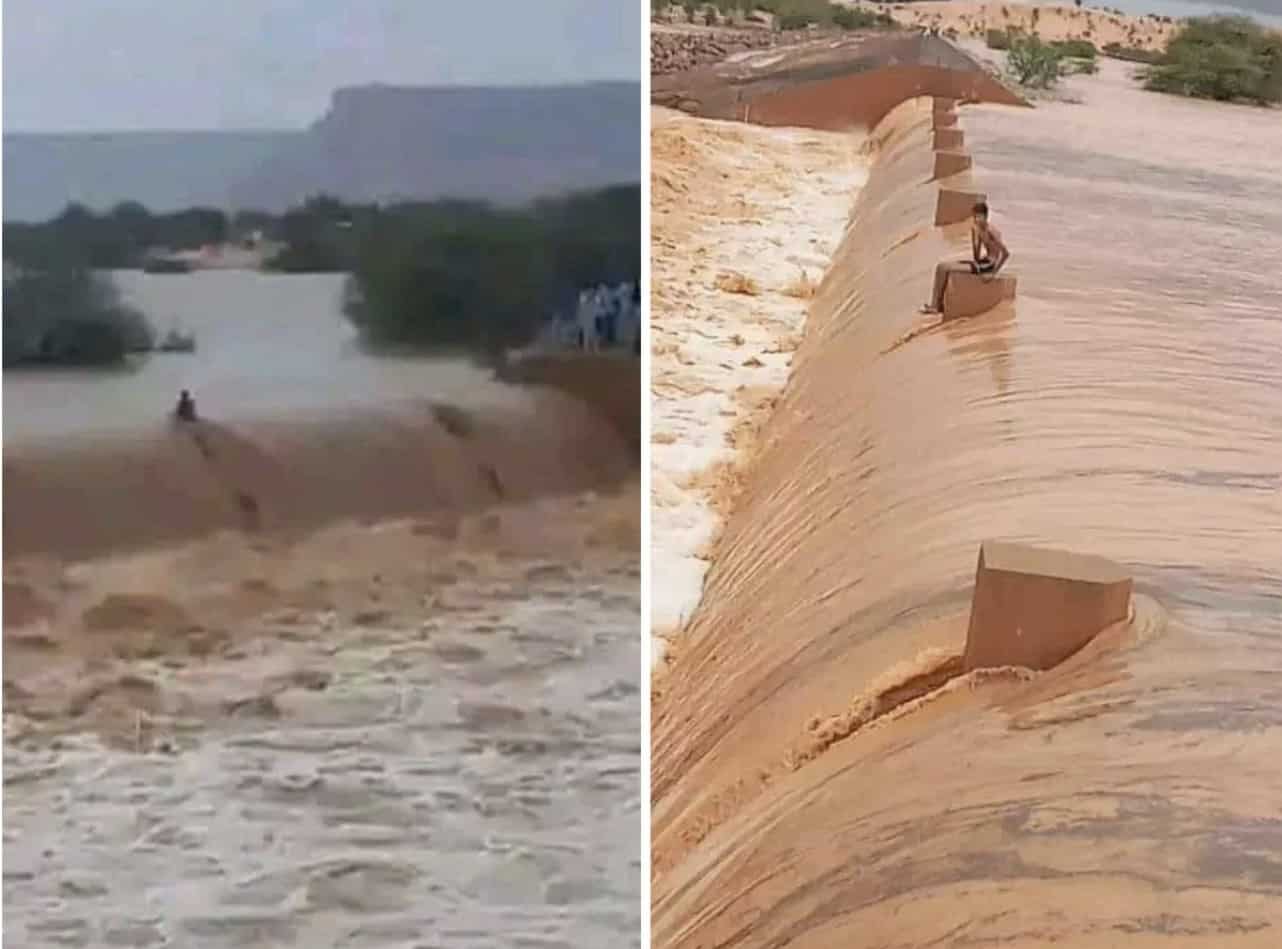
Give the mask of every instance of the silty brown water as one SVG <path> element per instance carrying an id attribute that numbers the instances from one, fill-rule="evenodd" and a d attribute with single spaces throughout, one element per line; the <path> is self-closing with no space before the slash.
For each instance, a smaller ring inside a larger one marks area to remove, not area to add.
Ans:
<path id="1" fill-rule="evenodd" d="M 1035 110 L 963 108 L 962 125 L 977 165 L 968 182 L 987 192 L 1021 283 L 1016 307 L 941 328 L 917 313 L 940 257 L 965 254 L 965 228 L 932 229 L 928 103 L 906 104 L 877 131 L 884 143 L 813 310 L 788 389 L 763 437 L 740 507 L 718 545 L 700 609 L 657 687 L 654 732 L 654 935 L 659 946 L 1276 945 L 1282 925 L 1282 773 L 1276 768 L 1282 655 L 1282 285 L 1276 262 L 1282 258 L 1282 125 L 1278 113 L 1143 94 L 1119 64 L 1080 84 L 1081 105 L 1044 103 Z M 993 536 L 1104 554 L 1133 570 L 1139 591 L 1132 625 L 1049 675 L 969 677 L 864 729 L 866 698 L 960 651 L 978 543 Z"/>
<path id="2" fill-rule="evenodd" d="M 639 492 L 612 487 L 635 466 L 631 446 L 606 419 L 565 395 L 500 384 L 461 362 L 373 357 L 360 352 L 338 310 L 337 280 L 220 273 L 174 278 L 118 275 L 128 298 L 148 311 L 162 333 L 172 321 L 199 338 L 195 356 L 156 356 L 129 373 L 5 373 L 7 510 L 5 596 L 5 946 L 543 946 L 637 944 L 639 739 Z M 208 425 L 172 428 L 165 417 L 179 388 L 192 388 Z M 602 370 L 602 399 L 617 397 Z M 124 552 L 160 540 L 166 549 Z M 626 392 L 629 366 L 614 380 Z"/>
<path id="3" fill-rule="evenodd" d="M 482 946 L 639 945 L 638 492 L 635 485 L 616 495 L 547 499 L 466 517 L 332 526 L 302 538 L 220 535 L 179 547 L 70 564 L 39 560 L 6 564 L 6 622 L 24 602 L 31 621 L 5 631 L 5 946 Z"/>

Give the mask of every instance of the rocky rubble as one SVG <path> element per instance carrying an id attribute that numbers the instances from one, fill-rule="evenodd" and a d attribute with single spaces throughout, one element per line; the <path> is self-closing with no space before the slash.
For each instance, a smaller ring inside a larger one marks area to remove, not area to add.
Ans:
<path id="1" fill-rule="evenodd" d="M 651 75 L 665 75 L 680 72 L 717 62 L 732 54 L 748 50 L 769 48 L 814 38 L 815 32 L 802 30 L 785 33 L 760 29 L 740 29 L 662 30 L 654 29 L 651 34 Z"/>

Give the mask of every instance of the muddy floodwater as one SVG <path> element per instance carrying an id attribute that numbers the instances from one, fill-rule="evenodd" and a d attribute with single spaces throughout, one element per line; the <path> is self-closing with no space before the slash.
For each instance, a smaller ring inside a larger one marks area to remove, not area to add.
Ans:
<path id="1" fill-rule="evenodd" d="M 360 346 L 355 329 L 342 312 L 344 276 L 331 274 L 290 276 L 230 270 L 159 276 L 126 270 L 102 275 L 114 283 L 124 301 L 143 313 L 161 338 L 174 329 L 195 336 L 195 353 L 153 353 L 119 370 L 26 369 L 4 372 L 4 420 L 6 444 L 109 433 L 153 425 L 172 408 L 181 388 L 191 390 L 203 414 L 224 420 L 320 414 L 431 397 L 479 406 L 513 406 L 521 395 L 490 380 L 490 374 L 460 360 L 371 355 Z"/>
<path id="2" fill-rule="evenodd" d="M 1282 314 L 1282 124 L 1276 111 L 1197 102 L 1141 92 L 1126 65 L 1103 60 L 1100 74 L 1069 83 L 1080 103 L 1046 102 L 1031 110 L 967 105 L 959 117 L 975 167 L 952 183 L 986 193 L 1020 283 L 1016 304 L 946 325 L 919 313 L 939 259 L 968 253 L 966 226 L 935 229 L 929 101 L 904 104 L 874 134 L 866 181 L 848 195 L 852 217 L 813 300 L 786 387 L 736 469 L 733 505 L 709 550 L 701 601 L 671 644 L 654 684 L 654 941 L 660 947 L 1271 946 L 1282 944 L 1282 773 L 1275 764 L 1282 733 Z M 1132 620 L 1056 670 L 1038 676 L 1012 670 L 958 678 L 882 716 L 874 699 L 945 666 L 962 648 L 979 543 L 993 537 L 1108 556 L 1135 576 Z"/>
<path id="3" fill-rule="evenodd" d="M 231 533 L 157 551 L 68 563 L 42 558 L 5 564 L 4 945 L 13 947 L 560 946 L 639 945 L 638 495 L 635 486 L 620 492 L 542 500 L 459 517 L 335 525 L 307 535 L 250 538 Z"/>

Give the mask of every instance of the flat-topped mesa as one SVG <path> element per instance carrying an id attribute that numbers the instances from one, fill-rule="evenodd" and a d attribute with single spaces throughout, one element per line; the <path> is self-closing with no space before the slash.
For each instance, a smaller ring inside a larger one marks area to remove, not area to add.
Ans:
<path id="1" fill-rule="evenodd" d="M 965 671 L 1014 665 L 1037 670 L 1048 670 L 1070 657 L 1106 628 L 1128 618 L 1133 585 L 1132 577 L 1119 565 L 1101 557 L 1013 543 L 985 541 L 980 549 L 963 665 Z"/>
<path id="2" fill-rule="evenodd" d="M 972 168 L 972 160 L 970 154 L 960 151 L 936 151 L 932 180 L 936 180 L 949 177 Z"/>
<path id="3" fill-rule="evenodd" d="M 964 134 L 961 129 L 950 128 L 948 129 L 937 129 L 933 131 L 933 138 L 932 147 L 934 151 L 960 151 L 964 145 Z"/>
<path id="4" fill-rule="evenodd" d="M 934 224 L 941 227 L 959 223 L 968 220 L 972 215 L 976 204 L 988 200 L 985 193 L 947 188 L 939 188 Z"/>
<path id="5" fill-rule="evenodd" d="M 945 322 L 956 319 L 976 316 L 986 312 L 1005 302 L 1015 300 L 1017 288 L 1016 275 L 1004 273 L 986 278 L 966 271 L 958 271 L 949 274 L 943 295 L 942 318 Z"/>

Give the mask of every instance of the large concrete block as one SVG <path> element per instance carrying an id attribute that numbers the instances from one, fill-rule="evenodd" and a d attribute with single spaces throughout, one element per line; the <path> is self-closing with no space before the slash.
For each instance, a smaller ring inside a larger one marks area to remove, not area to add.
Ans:
<path id="1" fill-rule="evenodd" d="M 1019 666 L 1039 670 L 1049 669 L 1068 658 L 1108 626 L 1127 619 L 1133 584 L 1131 576 L 1118 564 L 1100 557 L 1012 543 L 989 541 L 981 545 L 963 664 L 965 671 L 1003 666 Z"/>
<path id="2" fill-rule="evenodd" d="M 942 317 L 944 321 L 978 315 L 987 312 L 1001 303 L 1015 298 L 1017 287 L 1017 278 L 1012 274 L 1003 273 L 986 281 L 982 276 L 965 271 L 958 271 L 949 274 L 944 293 Z"/>
<path id="3" fill-rule="evenodd" d="M 934 222 L 936 226 L 946 226 L 967 220 L 972 216 L 975 203 L 986 201 L 986 194 L 978 192 L 941 188 L 938 193 L 937 204 Z"/>
<path id="4" fill-rule="evenodd" d="M 953 98 L 943 97 L 933 97 L 932 109 L 935 114 L 941 113 L 954 112 L 957 104 L 957 100 Z"/>
<path id="5" fill-rule="evenodd" d="M 933 139 L 932 146 L 935 151 L 958 151 L 962 149 L 964 144 L 964 135 L 961 129 L 952 128 L 950 129 L 936 129 L 933 133 Z"/>
<path id="6" fill-rule="evenodd" d="M 962 172 L 971 168 L 972 160 L 969 154 L 959 151 L 936 151 L 935 155 L 933 179 L 945 178 Z"/>
<path id="7" fill-rule="evenodd" d="M 933 113 L 933 120 L 932 125 L 933 129 L 953 128 L 958 125 L 959 118 L 956 112 L 937 113 Z"/>

